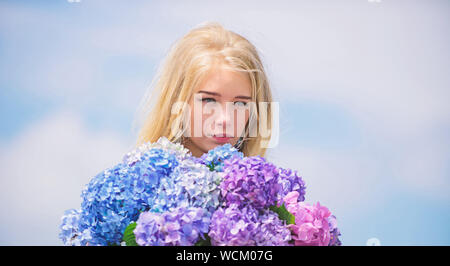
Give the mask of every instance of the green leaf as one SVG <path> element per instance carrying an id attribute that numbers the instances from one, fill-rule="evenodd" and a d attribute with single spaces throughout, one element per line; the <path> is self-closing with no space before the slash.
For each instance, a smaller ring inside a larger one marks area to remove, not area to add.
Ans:
<path id="1" fill-rule="evenodd" d="M 129 224 L 125 230 L 123 236 L 123 240 L 126 244 L 126 246 L 138 246 L 137 242 L 136 244 L 136 239 L 133 231 L 136 227 L 136 222 L 133 222 Z"/>
<path id="2" fill-rule="evenodd" d="M 211 241 L 209 236 L 207 235 L 209 234 L 204 234 L 204 238 L 206 239 L 201 239 L 194 244 L 194 246 L 211 246 Z"/>
<path id="3" fill-rule="evenodd" d="M 215 167 L 214 162 L 210 162 L 212 163 L 208 165 L 210 171 L 214 171 L 214 170 Z"/>
<path id="4" fill-rule="evenodd" d="M 288 211 L 283 203 L 280 207 L 278 207 L 275 205 L 268 208 L 276 213 L 277 213 L 280 219 L 286 221 L 287 224 L 295 224 L 295 216 Z"/>

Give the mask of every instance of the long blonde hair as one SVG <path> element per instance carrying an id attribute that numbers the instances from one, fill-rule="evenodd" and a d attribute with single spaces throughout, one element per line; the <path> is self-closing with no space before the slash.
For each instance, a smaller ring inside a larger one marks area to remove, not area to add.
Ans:
<path id="1" fill-rule="evenodd" d="M 256 48 L 247 39 L 236 33 L 226 29 L 220 24 L 216 22 L 205 22 L 191 30 L 171 47 L 167 56 L 159 68 L 157 73 L 141 104 L 139 113 L 141 122 L 136 145 L 138 146 L 146 142 L 155 142 L 162 136 L 167 137 L 170 141 L 179 142 L 185 129 L 181 124 L 183 120 L 176 114 L 171 114 L 173 104 L 177 102 L 188 102 L 194 91 L 212 68 L 218 65 L 224 66 L 235 71 L 248 73 L 252 87 L 252 99 L 256 104 L 256 113 L 251 111 L 240 148 L 245 156 L 265 155 L 266 147 L 260 144 L 263 139 L 260 133 L 255 137 L 249 138 L 249 132 L 258 126 L 260 117 L 259 102 L 272 102 L 272 94 L 266 74 Z M 269 103 L 267 110 L 266 126 L 269 130 L 269 140 L 272 129 L 272 109 Z M 175 128 L 179 128 L 179 132 L 173 135 L 172 128 L 176 122 Z"/>

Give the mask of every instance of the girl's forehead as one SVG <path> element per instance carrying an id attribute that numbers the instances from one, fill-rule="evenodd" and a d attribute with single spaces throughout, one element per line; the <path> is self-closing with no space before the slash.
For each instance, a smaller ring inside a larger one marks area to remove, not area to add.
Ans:
<path id="1" fill-rule="evenodd" d="M 250 79 L 247 74 L 225 69 L 215 69 L 208 74 L 194 91 L 194 93 L 206 93 L 215 94 L 215 96 L 220 97 L 251 96 L 251 83 Z"/>

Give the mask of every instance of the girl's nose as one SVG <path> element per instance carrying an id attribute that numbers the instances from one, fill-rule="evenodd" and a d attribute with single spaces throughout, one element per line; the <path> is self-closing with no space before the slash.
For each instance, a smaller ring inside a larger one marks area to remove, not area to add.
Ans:
<path id="1" fill-rule="evenodd" d="M 216 125 L 219 129 L 216 130 L 221 131 L 222 131 L 223 135 L 231 135 L 234 133 L 233 130 L 233 126 L 234 110 L 233 105 L 228 104 L 225 104 L 222 108 L 218 108 L 218 114 L 216 118 Z"/>

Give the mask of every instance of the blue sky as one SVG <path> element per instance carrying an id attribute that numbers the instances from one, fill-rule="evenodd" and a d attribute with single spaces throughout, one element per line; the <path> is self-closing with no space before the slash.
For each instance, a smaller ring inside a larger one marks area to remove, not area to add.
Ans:
<path id="1" fill-rule="evenodd" d="M 269 159 L 283 166 L 299 170 L 307 185 L 306 202 L 319 201 L 337 215 L 344 245 L 365 245 L 369 238 L 379 238 L 381 245 L 450 245 L 450 200 L 449 135 L 449 48 L 448 1 L 381 1 L 377 3 L 362 0 L 336 1 L 232 1 L 223 2 L 194 1 L 187 5 L 182 1 L 99 1 L 81 0 L 78 4 L 65 1 L 1 1 L 0 6 L 0 225 L 0 245 L 60 245 L 57 228 L 64 210 L 79 207 L 81 189 L 94 175 L 117 162 L 133 146 L 136 136 L 131 126 L 138 106 L 171 44 L 192 28 L 205 21 L 216 21 L 248 38 L 260 51 L 276 99 L 280 104 L 280 144 L 268 153 Z"/>

